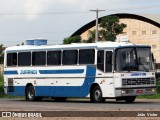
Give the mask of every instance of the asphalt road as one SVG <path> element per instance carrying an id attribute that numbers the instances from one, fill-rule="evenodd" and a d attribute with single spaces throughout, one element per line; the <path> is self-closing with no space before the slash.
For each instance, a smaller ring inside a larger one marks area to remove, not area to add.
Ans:
<path id="1" fill-rule="evenodd" d="M 45 100 L 38 102 L 33 102 L 25 101 L 25 99 L 21 98 L 14 98 L 6 99 L 2 98 L 1 100 L 0 98 L 0 111 L 22 111 L 160 111 L 160 100 L 155 100 L 149 99 L 151 100 L 143 99 L 136 99 L 135 103 L 128 104 L 124 102 L 120 101 L 110 100 L 106 100 L 106 102 L 104 103 L 90 103 L 90 100 L 88 99 L 68 99 L 67 101 L 63 102 L 56 102 L 53 100 Z"/>

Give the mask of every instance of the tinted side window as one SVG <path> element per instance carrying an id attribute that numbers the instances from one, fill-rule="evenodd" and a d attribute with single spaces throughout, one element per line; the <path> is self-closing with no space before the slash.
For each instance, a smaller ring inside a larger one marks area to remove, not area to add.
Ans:
<path id="1" fill-rule="evenodd" d="M 61 51 L 48 51 L 47 54 L 47 65 L 61 65 Z"/>
<path id="2" fill-rule="evenodd" d="M 18 53 L 18 66 L 30 66 L 31 64 L 31 52 L 22 52 Z"/>
<path id="3" fill-rule="evenodd" d="M 32 65 L 46 65 L 46 52 L 44 51 L 40 52 L 33 52 L 32 55 Z"/>
<path id="4" fill-rule="evenodd" d="M 106 72 L 112 72 L 112 52 L 111 51 L 107 51 L 106 54 Z"/>
<path id="5" fill-rule="evenodd" d="M 77 52 L 78 54 L 77 50 L 64 50 L 63 53 L 63 58 L 62 63 L 65 65 L 70 65 L 77 64 Z"/>
<path id="6" fill-rule="evenodd" d="M 79 50 L 79 64 L 94 64 L 95 54 L 95 50 L 93 49 L 85 49 L 83 50 Z"/>
<path id="7" fill-rule="evenodd" d="M 98 50 L 97 57 L 97 68 L 103 71 L 104 71 L 104 50 L 100 50 L 99 52 Z"/>
<path id="8" fill-rule="evenodd" d="M 16 66 L 17 64 L 17 53 L 8 53 L 7 56 L 7 66 Z"/>

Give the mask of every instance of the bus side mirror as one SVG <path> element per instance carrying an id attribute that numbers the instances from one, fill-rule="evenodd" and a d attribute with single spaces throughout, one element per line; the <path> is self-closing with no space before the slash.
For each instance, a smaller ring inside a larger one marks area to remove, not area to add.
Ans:
<path id="1" fill-rule="evenodd" d="M 156 68 L 156 59 L 154 59 L 154 56 L 152 52 L 152 56 L 153 66 L 154 71 Z"/>
<path id="2" fill-rule="evenodd" d="M 156 59 L 154 59 L 154 56 L 152 52 L 152 60 L 155 64 L 156 63 Z"/>

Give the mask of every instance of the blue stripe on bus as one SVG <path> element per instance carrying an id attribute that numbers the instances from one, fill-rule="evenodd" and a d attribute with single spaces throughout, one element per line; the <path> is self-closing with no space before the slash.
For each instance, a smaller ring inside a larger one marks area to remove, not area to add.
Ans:
<path id="1" fill-rule="evenodd" d="M 77 74 L 85 72 L 84 71 L 84 69 L 68 69 L 64 70 L 39 70 L 39 73 L 42 74 Z M 4 71 L 4 75 L 10 75 L 8 74 L 15 75 L 19 73 L 15 70 L 11 71 Z"/>
<path id="2" fill-rule="evenodd" d="M 12 75 L 15 75 L 19 73 L 15 70 L 11 70 L 13 71 L 4 71 L 4 75 L 14 74 Z"/>
<path id="3" fill-rule="evenodd" d="M 39 70 L 39 73 L 42 74 L 72 74 L 83 73 L 84 71 L 84 69 L 69 69 L 65 70 Z"/>
<path id="4" fill-rule="evenodd" d="M 83 84 L 81 85 L 83 86 L 33 86 L 35 87 L 36 95 L 36 96 L 53 97 L 86 97 L 90 92 L 90 88 L 92 84 L 93 83 L 95 82 L 96 68 L 93 66 L 87 66 L 86 71 L 86 76 Z M 9 95 L 20 96 L 25 96 L 25 86 L 14 86 L 14 92 L 8 92 Z"/>

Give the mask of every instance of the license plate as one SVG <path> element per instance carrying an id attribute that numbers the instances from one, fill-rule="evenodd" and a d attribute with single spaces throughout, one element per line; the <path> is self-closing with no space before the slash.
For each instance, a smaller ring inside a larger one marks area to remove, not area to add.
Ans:
<path id="1" fill-rule="evenodd" d="M 139 93 L 143 93 L 143 90 L 138 90 L 135 92 Z"/>

